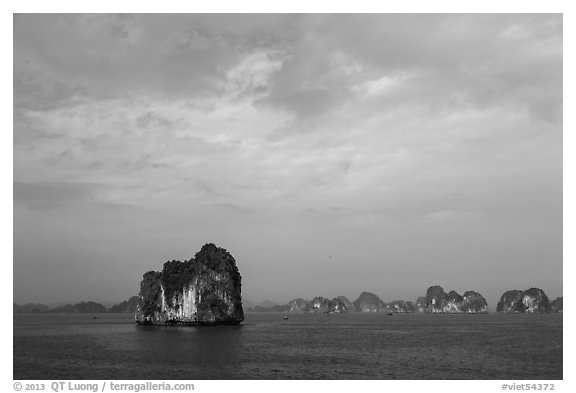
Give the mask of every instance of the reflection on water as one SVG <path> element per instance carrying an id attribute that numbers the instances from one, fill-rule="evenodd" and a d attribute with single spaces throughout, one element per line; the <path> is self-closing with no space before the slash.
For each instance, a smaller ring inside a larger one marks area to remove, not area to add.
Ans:
<path id="1" fill-rule="evenodd" d="M 14 379 L 337 379 L 562 379 L 562 314 L 534 315 L 446 315 L 398 314 L 391 317 L 380 314 L 354 314 L 343 315 L 295 314 L 285 321 L 280 314 L 248 314 L 244 325 L 207 327 L 163 326 L 137 326 L 130 315 L 103 315 L 95 321 L 91 315 L 30 314 L 14 316 Z"/>

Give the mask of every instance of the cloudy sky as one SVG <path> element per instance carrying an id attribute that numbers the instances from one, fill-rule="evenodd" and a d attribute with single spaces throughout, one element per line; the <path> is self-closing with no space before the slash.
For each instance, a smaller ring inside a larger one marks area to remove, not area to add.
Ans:
<path id="1" fill-rule="evenodd" d="M 52 15 L 17 15 L 14 19 L 14 301 L 51 303 L 90 300 L 115 303 L 137 293 L 142 274 L 172 259 L 189 259 L 208 241 L 228 249 L 236 259 L 243 277 L 243 297 L 257 302 L 268 298 L 281 303 L 295 297 L 346 295 L 353 301 L 364 289 L 378 294 L 383 300 L 414 299 L 436 283 L 447 289 L 481 291 L 493 307 L 504 290 L 540 287 L 551 297 L 562 296 L 562 16 L 556 14 L 410 15 Z"/>

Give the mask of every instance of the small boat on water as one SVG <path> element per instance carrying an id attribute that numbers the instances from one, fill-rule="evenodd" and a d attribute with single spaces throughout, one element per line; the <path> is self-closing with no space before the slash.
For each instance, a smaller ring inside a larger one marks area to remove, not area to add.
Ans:
<path id="1" fill-rule="evenodd" d="M 286 315 L 282 318 L 285 320 L 288 320 L 288 317 Z"/>

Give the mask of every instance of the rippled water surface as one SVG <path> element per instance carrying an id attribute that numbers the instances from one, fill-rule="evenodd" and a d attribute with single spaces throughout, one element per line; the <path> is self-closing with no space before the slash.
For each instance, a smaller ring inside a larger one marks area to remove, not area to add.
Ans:
<path id="1" fill-rule="evenodd" d="M 525 315 L 519 314 L 448 315 L 400 314 L 395 315 L 356 313 L 338 315 L 308 314 L 289 315 L 288 321 L 276 313 L 249 313 L 241 326 L 191 327 L 137 326 L 129 314 L 99 314 L 96 320 L 92 315 L 14 314 L 14 379 L 325 379 L 562 379 L 562 314 Z"/>

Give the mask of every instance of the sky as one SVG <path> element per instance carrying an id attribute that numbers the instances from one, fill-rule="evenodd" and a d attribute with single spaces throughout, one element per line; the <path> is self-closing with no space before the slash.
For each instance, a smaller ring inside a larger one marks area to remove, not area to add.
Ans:
<path id="1" fill-rule="evenodd" d="M 179 14 L 175 15 L 21 14 L 14 17 L 13 64 L 13 247 L 13 289 L 15 302 L 61 303 L 91 300 L 114 304 L 138 293 L 141 275 L 171 259 L 188 260 L 208 241 L 227 249 L 235 258 L 242 276 L 242 297 L 255 302 L 344 295 L 354 301 L 363 290 L 373 292 L 385 301 L 417 299 L 431 284 L 460 292 L 473 289 L 484 295 L 493 309 L 504 290 L 539 287 L 551 298 L 562 296 L 562 137 L 562 14 Z"/>

